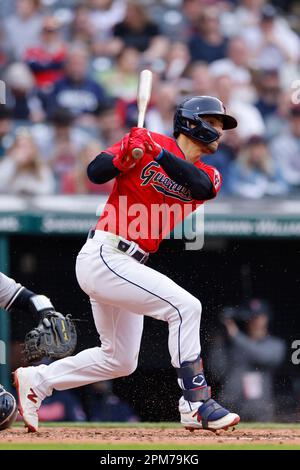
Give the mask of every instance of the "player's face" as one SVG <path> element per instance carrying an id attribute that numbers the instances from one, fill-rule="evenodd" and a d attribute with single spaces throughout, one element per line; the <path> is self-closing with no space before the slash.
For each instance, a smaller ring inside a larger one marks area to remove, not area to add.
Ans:
<path id="1" fill-rule="evenodd" d="M 217 130 L 219 137 L 216 141 L 210 144 L 205 144 L 201 142 L 195 140 L 188 137 L 181 133 L 177 142 L 183 152 L 188 160 L 194 163 L 202 156 L 200 155 L 206 155 L 214 153 L 218 148 L 223 131 L 223 123 L 221 118 L 217 118 L 213 116 L 201 116 L 203 120 L 204 120 Z M 196 125 L 191 125 L 192 129 Z"/>

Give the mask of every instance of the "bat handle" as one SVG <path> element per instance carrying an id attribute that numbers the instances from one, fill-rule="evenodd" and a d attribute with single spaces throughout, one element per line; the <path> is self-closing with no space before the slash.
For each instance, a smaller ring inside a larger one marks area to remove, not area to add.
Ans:
<path id="1" fill-rule="evenodd" d="M 144 150 L 141 148 L 134 148 L 132 151 L 132 157 L 137 160 L 142 158 L 144 154 Z"/>
<path id="2" fill-rule="evenodd" d="M 145 148 L 137 147 L 132 150 L 132 157 L 137 160 L 141 159 L 143 157 Z M 143 128 L 145 119 L 145 110 L 140 112 L 139 113 L 137 127 L 142 128 Z"/>

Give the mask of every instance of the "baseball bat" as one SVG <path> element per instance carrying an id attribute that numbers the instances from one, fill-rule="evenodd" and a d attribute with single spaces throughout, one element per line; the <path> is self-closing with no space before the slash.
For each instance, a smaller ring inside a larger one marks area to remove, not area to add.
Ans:
<path id="1" fill-rule="evenodd" d="M 138 120 L 137 127 L 143 127 L 144 125 L 146 110 L 151 97 L 152 83 L 152 72 L 146 69 L 141 72 L 139 79 L 138 91 L 137 96 L 138 116 Z M 143 157 L 144 151 L 142 148 L 134 148 L 132 152 L 132 158 L 139 159 Z"/>

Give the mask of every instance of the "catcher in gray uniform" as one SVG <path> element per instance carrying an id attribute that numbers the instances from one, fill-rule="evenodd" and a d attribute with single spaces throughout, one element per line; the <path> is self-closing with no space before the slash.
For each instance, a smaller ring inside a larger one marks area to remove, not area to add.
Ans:
<path id="1" fill-rule="evenodd" d="M 7 310 L 9 312 L 16 310 L 24 312 L 35 312 L 39 317 L 39 322 L 38 326 L 26 334 L 24 344 L 24 354 L 27 362 L 39 361 L 46 357 L 55 360 L 71 355 L 74 351 L 77 343 L 77 338 L 76 329 L 70 315 L 65 316 L 56 311 L 49 298 L 44 295 L 34 293 L 12 279 L 0 272 L 0 308 Z M 16 418 L 17 408 L 14 397 L 0 385 L 0 430 L 8 428 Z"/>

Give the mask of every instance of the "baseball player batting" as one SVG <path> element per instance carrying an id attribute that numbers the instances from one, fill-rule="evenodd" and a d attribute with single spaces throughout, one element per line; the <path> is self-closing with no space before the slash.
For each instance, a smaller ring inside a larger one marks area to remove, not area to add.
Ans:
<path id="1" fill-rule="evenodd" d="M 116 177 L 114 186 L 102 215 L 77 257 L 76 266 L 77 279 L 83 291 L 89 295 L 96 327 L 101 338 L 101 346 L 85 350 L 74 356 L 59 360 L 49 365 L 16 369 L 15 382 L 18 392 L 20 409 L 26 425 L 30 431 L 38 431 L 38 410 L 42 400 L 56 390 L 64 390 L 100 381 L 129 375 L 137 368 L 144 315 L 168 322 L 169 330 L 168 344 L 172 365 L 176 370 L 182 395 L 179 401 L 179 409 L 182 424 L 188 429 L 200 428 L 213 430 L 226 429 L 237 424 L 240 420 L 238 415 L 227 410 L 211 398 L 211 391 L 206 381 L 201 360 L 200 332 L 201 304 L 199 300 L 164 275 L 146 266 L 149 253 L 157 251 L 161 241 L 169 230 L 190 211 L 183 211 L 188 204 L 191 212 L 200 205 L 216 196 L 221 187 L 221 176 L 216 169 L 201 162 L 202 155 L 212 154 L 217 150 L 223 130 L 235 128 L 237 123 L 234 117 L 228 115 L 221 101 L 212 96 L 198 96 L 186 100 L 178 106 L 174 118 L 174 139 L 137 127 L 132 129 L 123 139 L 97 156 L 88 168 L 88 177 L 95 183 L 102 184 Z M 156 208 L 162 204 L 166 212 L 175 203 L 182 209 L 181 216 L 173 217 L 171 212 L 168 219 L 153 217 Z M 136 220 L 133 213 L 137 206 L 143 215 Z M 134 157 L 137 148 L 141 150 L 139 158 Z"/>

